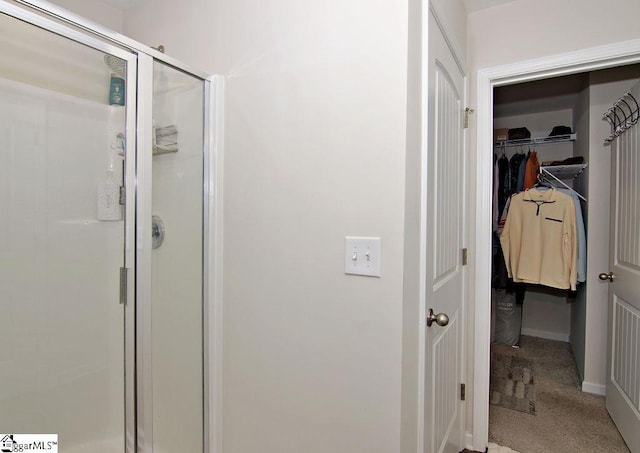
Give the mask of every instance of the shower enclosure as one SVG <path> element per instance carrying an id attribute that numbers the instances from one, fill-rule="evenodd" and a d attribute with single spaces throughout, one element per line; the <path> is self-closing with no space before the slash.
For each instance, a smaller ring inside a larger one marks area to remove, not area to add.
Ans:
<path id="1" fill-rule="evenodd" d="M 2 318 L 0 333 L 0 430 L 5 434 L 57 434 L 59 450 L 68 453 L 209 451 L 210 354 L 210 275 L 212 222 L 212 110 L 216 79 L 188 68 L 159 52 L 87 22 L 44 1 L 0 1 L 0 303 Z"/>

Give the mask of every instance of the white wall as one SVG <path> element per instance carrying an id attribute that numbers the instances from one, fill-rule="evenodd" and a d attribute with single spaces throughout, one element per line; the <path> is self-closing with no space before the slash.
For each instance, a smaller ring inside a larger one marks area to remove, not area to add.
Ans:
<path id="1" fill-rule="evenodd" d="M 123 14 L 122 10 L 110 4 L 104 3 L 99 0 L 48 0 L 52 3 L 78 15 L 79 15 L 111 30 L 122 33 L 123 29 Z"/>
<path id="2" fill-rule="evenodd" d="M 125 33 L 148 44 L 164 43 L 169 54 L 189 63 L 227 76 L 225 124 L 225 200 L 223 448 L 225 452 L 396 452 L 400 444 L 400 421 L 405 171 L 407 91 L 408 4 L 386 1 L 324 2 L 196 1 L 178 5 L 167 1 L 146 2 L 126 13 Z M 345 235 L 369 235 L 382 237 L 382 279 L 347 276 L 343 273 L 343 239 Z M 456 8 L 443 5 L 451 22 L 461 24 L 459 1 Z M 457 37 L 465 49 L 464 25 Z"/>
<path id="3" fill-rule="evenodd" d="M 467 36 L 469 63 L 475 69 L 490 67 L 616 42 L 637 38 L 636 19 L 640 10 L 640 3 L 634 0 L 613 0 L 609 2 L 602 2 L 598 0 L 519 0 L 499 6 L 479 11 L 469 15 Z"/>
<path id="4" fill-rule="evenodd" d="M 431 0 L 428 5 L 435 13 L 442 26 L 447 30 L 447 34 L 446 38 L 449 42 L 449 45 L 454 47 L 455 51 L 460 54 L 457 56 L 463 61 L 463 67 L 466 63 L 467 53 L 467 16 L 465 6 L 463 0 Z"/>
<path id="5" fill-rule="evenodd" d="M 210 73 L 228 74 L 228 70 L 223 69 L 222 62 L 222 53 L 228 48 L 233 46 L 226 42 L 221 30 L 218 17 L 214 12 L 215 0 L 192 0 L 177 2 L 169 0 L 142 0 L 137 2 L 135 6 L 125 10 L 123 20 L 123 26 L 124 34 L 143 43 L 148 46 L 155 47 L 161 44 L 165 46 L 165 53 L 183 62 Z M 245 25 L 236 23 L 236 26 L 241 28 Z"/>
<path id="6" fill-rule="evenodd" d="M 223 2 L 218 10 L 230 71 L 226 86 L 225 225 L 225 330 L 224 341 L 223 450 L 227 452 L 390 452 L 399 448 L 403 206 L 406 90 L 406 4 L 332 1 L 312 3 L 284 0 L 272 2 Z M 343 275 L 343 239 L 346 234 L 382 237 L 382 279 Z"/>
<path id="7" fill-rule="evenodd" d="M 578 370 L 580 379 L 584 380 L 585 357 L 587 297 L 586 284 L 578 286 L 577 298 L 571 307 L 571 323 L 570 342 Z M 589 77 L 587 73 L 584 77 L 573 108 L 574 124 L 576 139 L 574 150 L 575 156 L 582 156 L 588 164 L 590 152 L 589 145 L 591 114 L 590 116 L 590 92 L 588 83 Z M 574 184 L 574 188 L 588 199 L 588 187 L 590 170 L 586 169 Z M 588 232 L 589 203 L 581 202 L 584 223 Z M 590 250 L 587 250 L 587 257 L 590 257 Z"/>
<path id="8" fill-rule="evenodd" d="M 162 40 L 169 54 L 226 75 L 226 94 L 224 318 L 223 452 L 387 452 L 399 449 L 403 213 L 406 91 L 407 7 L 393 2 L 338 2 L 303 3 L 286 0 L 263 2 L 247 0 L 205 4 L 193 9 L 167 1 L 144 5 L 125 20 L 127 34 L 154 45 L 164 27 L 170 29 Z M 345 235 L 369 235 L 382 237 L 382 279 L 346 276 L 343 270 L 343 240 Z M 191 15 L 188 26 L 174 19 L 174 14 Z"/>

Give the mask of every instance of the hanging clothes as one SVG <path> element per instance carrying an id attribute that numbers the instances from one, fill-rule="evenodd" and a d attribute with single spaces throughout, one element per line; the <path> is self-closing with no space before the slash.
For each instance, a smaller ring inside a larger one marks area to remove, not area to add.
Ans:
<path id="1" fill-rule="evenodd" d="M 508 197 L 517 192 L 519 192 L 518 187 L 518 179 L 519 171 L 521 164 L 526 157 L 525 153 L 517 153 L 512 156 L 509 162 L 509 186 L 506 195 Z"/>
<path id="2" fill-rule="evenodd" d="M 503 232 L 507 217 L 510 206 L 512 195 L 507 201 L 505 205 L 501 214 L 501 216 L 498 222 L 498 227 L 496 231 L 499 237 Z"/>
<path id="3" fill-rule="evenodd" d="M 553 188 L 545 190 L 530 189 L 512 196 L 503 232 L 500 238 L 508 274 L 515 282 L 539 284 L 556 288 L 576 290 L 577 276 L 577 249 L 575 208 L 572 197 Z"/>
<path id="4" fill-rule="evenodd" d="M 508 185 L 509 171 L 509 161 L 503 153 L 497 162 L 498 166 L 499 179 L 498 190 L 498 213 L 502 212 L 507 199 L 506 193 Z"/>
<path id="5" fill-rule="evenodd" d="M 560 188 L 558 190 L 563 193 L 570 195 L 573 199 L 576 217 L 576 233 L 578 250 L 577 251 L 577 282 L 586 282 L 586 234 L 580 201 L 575 190 Z"/>
<path id="6" fill-rule="evenodd" d="M 529 157 L 527 161 L 525 172 L 524 183 L 524 190 L 531 188 L 535 185 L 537 178 L 540 166 L 537 157 L 537 152 L 533 151 Z"/>
<path id="7" fill-rule="evenodd" d="M 493 184 L 492 207 L 492 217 L 493 231 L 496 232 L 500 215 L 498 205 L 498 197 L 499 175 L 499 171 L 497 161 L 497 157 L 494 153 L 493 160 Z"/>
<path id="8" fill-rule="evenodd" d="M 516 192 L 520 192 L 525 189 L 524 188 L 524 181 L 526 169 L 526 166 L 529 158 L 531 154 L 530 150 L 522 161 L 518 170 L 518 176 L 517 181 Z"/>

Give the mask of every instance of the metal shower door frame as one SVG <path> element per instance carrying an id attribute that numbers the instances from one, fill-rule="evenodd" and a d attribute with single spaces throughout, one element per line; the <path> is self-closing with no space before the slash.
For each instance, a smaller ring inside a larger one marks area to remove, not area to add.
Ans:
<path id="1" fill-rule="evenodd" d="M 221 191 L 222 119 L 216 113 L 222 104 L 223 79 L 190 67 L 154 49 L 48 2 L 40 0 L 0 0 L 0 12 L 79 43 L 127 61 L 126 98 L 126 142 L 125 179 L 126 195 L 124 264 L 129 282 L 136 282 L 127 286 L 127 302 L 124 307 L 125 315 L 125 410 L 125 453 L 149 453 L 153 451 L 153 418 L 151 360 L 151 261 L 152 237 L 143 233 L 151 230 L 152 141 L 151 136 L 153 93 L 153 61 L 157 60 L 202 80 L 204 89 L 203 186 L 203 285 L 202 292 L 203 314 L 203 414 L 204 452 L 219 451 L 220 405 L 219 387 L 221 368 L 221 287 L 218 283 L 221 279 Z"/>

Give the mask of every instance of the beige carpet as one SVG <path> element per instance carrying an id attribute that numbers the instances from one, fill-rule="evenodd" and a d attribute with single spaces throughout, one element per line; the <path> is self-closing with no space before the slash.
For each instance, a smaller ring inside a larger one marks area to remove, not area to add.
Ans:
<path id="1" fill-rule="evenodd" d="M 490 415 L 489 438 L 490 442 L 524 453 L 628 453 L 629 451 L 606 411 L 603 397 L 581 392 L 575 363 L 568 343 L 522 336 L 519 349 L 498 345 L 491 345 L 492 352 L 520 357 L 531 360 L 535 371 L 536 399 L 536 416 L 498 406 L 490 405 Z"/>
<path id="2" fill-rule="evenodd" d="M 521 453 L 507 447 L 501 446 L 494 443 L 489 443 L 488 446 L 487 453 Z"/>

